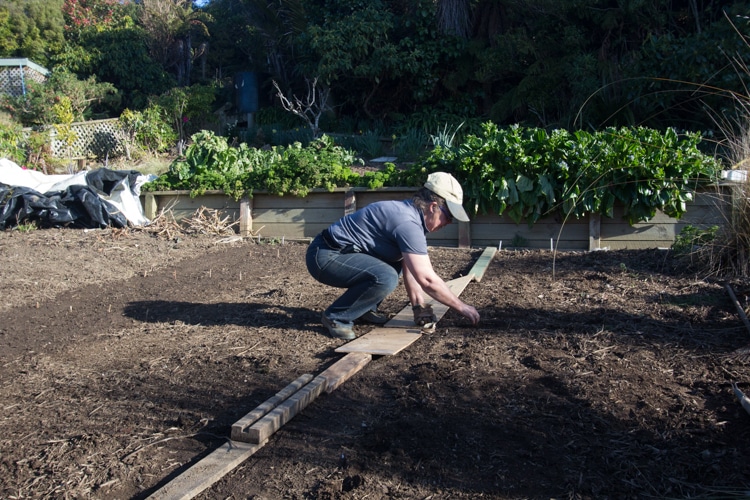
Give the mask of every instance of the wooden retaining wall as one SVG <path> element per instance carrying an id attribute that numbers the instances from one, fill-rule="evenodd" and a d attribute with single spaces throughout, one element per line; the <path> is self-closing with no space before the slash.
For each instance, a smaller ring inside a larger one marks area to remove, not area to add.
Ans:
<path id="1" fill-rule="evenodd" d="M 570 218 L 566 221 L 559 215 L 542 218 L 530 228 L 526 223 L 516 224 L 506 215 L 478 214 L 468 223 L 456 223 L 428 235 L 428 243 L 433 246 L 464 247 L 501 246 L 549 249 L 553 246 L 560 250 L 576 250 L 665 248 L 671 246 L 681 229 L 687 225 L 703 228 L 714 225 L 724 226 L 729 217 L 731 189 L 725 186 L 698 193 L 695 201 L 689 204 L 685 216 L 678 221 L 659 212 L 652 220 L 630 226 L 622 217 L 624 207 L 616 206 L 613 218 L 591 215 L 581 219 Z M 410 198 L 416 188 L 383 188 L 375 190 L 339 188 L 333 191 L 314 190 L 305 197 L 271 195 L 263 192 L 255 192 L 252 197 L 236 201 L 220 192 L 208 192 L 192 199 L 187 191 L 175 191 L 146 193 L 141 196 L 146 216 L 151 220 L 162 211 L 170 211 L 177 220 L 191 217 L 202 207 L 219 211 L 221 215 L 239 223 L 239 234 L 267 239 L 308 240 L 344 215 L 376 201 Z"/>

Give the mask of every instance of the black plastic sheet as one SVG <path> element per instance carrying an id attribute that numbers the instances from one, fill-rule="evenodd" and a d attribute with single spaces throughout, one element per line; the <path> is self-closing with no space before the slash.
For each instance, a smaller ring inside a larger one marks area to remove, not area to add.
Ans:
<path id="1" fill-rule="evenodd" d="M 84 228 L 127 227 L 128 220 L 120 210 L 102 198 L 127 185 L 133 186 L 139 173 L 134 171 L 115 171 L 107 169 L 97 169 L 86 174 L 86 185 L 72 185 L 61 191 L 42 193 L 26 187 L 10 186 L 0 183 L 0 231 L 21 224 L 34 222 L 41 227 L 65 227 Z"/>

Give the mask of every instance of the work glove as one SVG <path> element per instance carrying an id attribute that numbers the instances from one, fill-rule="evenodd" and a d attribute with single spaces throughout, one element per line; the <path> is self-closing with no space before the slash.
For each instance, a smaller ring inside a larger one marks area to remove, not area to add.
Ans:
<path id="1" fill-rule="evenodd" d="M 434 313 L 431 305 L 423 305 L 419 304 L 412 307 L 413 313 L 414 321 L 416 325 L 423 326 L 429 323 L 433 323 L 437 322 L 437 318 Z"/>

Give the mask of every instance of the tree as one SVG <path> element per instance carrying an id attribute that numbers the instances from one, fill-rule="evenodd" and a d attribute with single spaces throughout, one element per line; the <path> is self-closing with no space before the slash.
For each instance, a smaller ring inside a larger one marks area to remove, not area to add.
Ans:
<path id="1" fill-rule="evenodd" d="M 64 0 L 63 11 L 66 22 L 66 31 L 69 35 L 68 39 L 70 42 L 70 35 L 78 31 L 82 31 L 87 29 L 93 27 L 99 30 L 104 30 L 117 24 L 121 19 L 121 13 L 125 12 L 125 8 L 132 3 L 130 0 Z"/>
<path id="2" fill-rule="evenodd" d="M 316 138 L 320 135 L 320 118 L 323 113 L 329 110 L 328 100 L 330 93 L 330 89 L 323 86 L 318 87 L 318 78 L 314 78 L 312 82 L 306 78 L 307 92 L 304 100 L 296 95 L 289 97 L 284 94 L 277 83 L 273 80 L 273 84 L 283 108 L 304 120 L 310 129 L 313 137 Z"/>
<path id="3" fill-rule="evenodd" d="M 72 73 L 63 68 L 56 68 L 49 77 L 46 83 L 42 84 L 32 81 L 28 82 L 29 90 L 26 95 L 14 97 L 5 95 L 2 101 L 3 106 L 14 118 L 25 126 L 42 125 L 51 125 L 57 123 L 59 116 L 60 102 L 64 99 L 70 114 L 70 122 L 85 120 L 94 105 L 108 98 L 117 98 L 115 87 L 108 83 L 97 83 L 96 78 L 92 76 L 85 80 L 80 80 Z"/>
<path id="4" fill-rule="evenodd" d="M 66 22 L 66 49 L 54 58 L 54 65 L 63 67 L 84 79 L 95 74 L 99 82 L 107 82 L 117 87 L 121 98 L 120 102 L 108 101 L 113 107 L 101 110 L 112 116 L 118 116 L 124 108 L 141 109 L 147 107 L 149 96 L 167 91 L 176 83 L 159 63 L 154 61 L 149 54 L 148 39 L 145 31 L 135 23 L 139 6 L 127 0 L 65 0 L 64 10 Z"/>
<path id="5" fill-rule="evenodd" d="M 194 35 L 210 36 L 205 22 L 210 22 L 210 16 L 205 12 L 193 9 L 192 2 L 188 0 L 143 0 L 140 19 L 141 24 L 148 34 L 150 42 L 149 46 L 152 57 L 166 68 L 174 70 L 178 85 L 189 87 L 193 61 L 198 58 L 204 56 L 207 50 L 207 43 L 203 43 L 194 49 L 192 41 Z"/>
<path id="6" fill-rule="evenodd" d="M 103 31 L 89 30 L 81 38 L 81 45 L 75 47 L 59 63 L 79 75 L 96 75 L 98 81 L 111 83 L 117 87 L 122 99 L 117 108 L 111 110 L 110 116 L 118 116 L 123 108 L 144 109 L 148 104 L 149 96 L 161 94 L 175 85 L 176 81 L 160 64 L 152 59 L 148 44 L 148 37 L 144 30 L 132 24 Z"/>
<path id="7" fill-rule="evenodd" d="M 464 38 L 468 38 L 470 34 L 472 23 L 471 0 L 437 0 L 437 22 L 440 32 L 446 34 Z"/>
<path id="8" fill-rule="evenodd" d="M 0 10 L 3 14 L 0 18 L 7 16 L 7 21 L 4 28 L 5 33 L 8 38 L 0 45 L 5 50 L 0 56 L 7 57 L 26 57 L 43 66 L 48 66 L 55 55 L 62 51 L 65 43 L 64 32 L 64 21 L 62 13 L 63 0 L 0 0 Z"/>
<path id="9" fill-rule="evenodd" d="M 304 73 L 320 75 L 321 80 L 332 87 L 332 92 L 338 105 L 347 112 L 364 113 L 370 120 L 382 120 L 388 117 L 412 113 L 422 105 L 431 104 L 444 98 L 448 90 L 440 84 L 441 76 L 460 52 L 457 48 L 463 45 L 462 41 L 452 36 L 440 37 L 437 28 L 437 12 L 434 0 L 420 0 L 393 5 L 389 2 L 378 0 L 372 1 L 358 0 L 345 2 L 334 0 L 326 3 L 327 10 L 317 15 L 302 40 L 308 55 Z"/>

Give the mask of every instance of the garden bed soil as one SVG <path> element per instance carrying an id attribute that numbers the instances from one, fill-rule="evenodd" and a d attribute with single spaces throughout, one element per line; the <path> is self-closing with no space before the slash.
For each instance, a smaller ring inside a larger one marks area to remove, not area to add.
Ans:
<path id="1" fill-rule="evenodd" d="M 460 296 L 478 308 L 483 320 L 475 327 L 450 310 L 435 330 L 395 356 L 378 356 L 334 392 L 321 396 L 272 436 L 268 444 L 197 497 L 208 499 L 298 499 L 613 498 L 738 496 L 750 489 L 750 418 L 733 394 L 731 383 L 750 391 L 749 335 L 723 283 L 705 278 L 675 263 L 668 251 L 652 250 L 581 253 L 504 249 L 495 256 L 481 282 L 471 282 Z M 141 230 L 47 230 L 0 232 L 2 298 L 0 314 L 0 498 L 145 498 L 226 441 L 233 423 L 302 374 L 318 374 L 343 356 L 333 350 L 344 342 L 327 337 L 318 319 L 338 291 L 314 282 L 304 267 L 305 243 L 260 242 L 217 235 L 161 234 Z M 466 274 L 484 249 L 431 248 L 429 257 L 446 280 Z M 402 285 L 382 306 L 385 312 L 396 313 L 407 304 Z M 750 289 L 735 281 L 736 295 L 745 308 Z M 360 335 L 372 326 L 357 325 Z"/>

